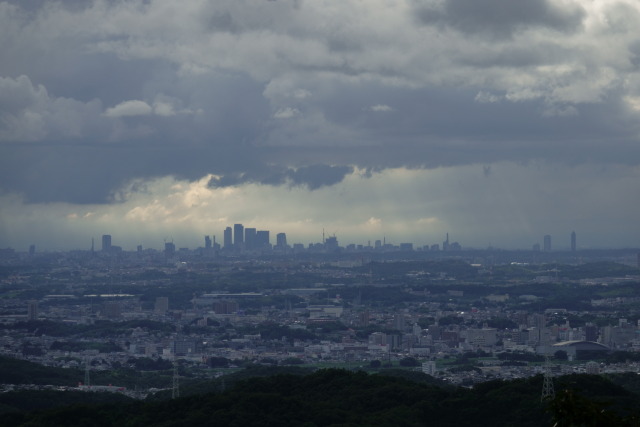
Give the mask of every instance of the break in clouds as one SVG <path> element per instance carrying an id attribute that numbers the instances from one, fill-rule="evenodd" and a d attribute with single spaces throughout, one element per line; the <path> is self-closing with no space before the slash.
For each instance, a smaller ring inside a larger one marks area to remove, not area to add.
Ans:
<path id="1" fill-rule="evenodd" d="M 638 182 L 640 155 L 640 6 L 635 0 L 537 0 L 309 1 L 297 0 L 255 1 L 155 0 L 52 1 L 0 1 L 0 188 L 1 194 L 0 247 L 21 247 L 57 237 L 53 229 L 64 230 L 67 241 L 61 247 L 84 247 L 88 238 L 129 225 L 140 243 L 178 233 L 199 241 L 202 233 L 219 235 L 225 226 L 239 221 L 300 236 L 300 242 L 318 241 L 321 227 L 360 244 L 387 235 L 420 243 L 436 243 L 447 230 L 464 244 L 528 247 L 546 233 L 569 234 L 574 228 L 589 246 L 637 246 Z M 176 196 L 176 188 L 197 188 L 210 205 L 205 209 Z M 230 203 L 223 195 L 244 194 Z"/>

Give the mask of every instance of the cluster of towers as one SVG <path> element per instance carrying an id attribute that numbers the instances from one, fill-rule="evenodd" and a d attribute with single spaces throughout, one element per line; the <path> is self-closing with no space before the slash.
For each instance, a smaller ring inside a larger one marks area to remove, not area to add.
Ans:
<path id="1" fill-rule="evenodd" d="M 258 230 L 255 228 L 244 227 L 243 224 L 234 224 L 233 228 L 227 226 L 223 234 L 223 246 L 216 242 L 216 236 L 204 236 L 205 242 L 205 251 L 209 252 L 222 250 L 227 252 L 232 251 L 258 251 L 271 249 L 284 250 L 288 247 L 286 233 L 278 233 L 276 236 L 276 243 L 273 247 L 270 241 L 270 231 L 266 230 Z M 107 253 L 114 252 L 122 248 L 112 245 L 112 239 L 111 235 L 103 235 L 101 251 Z M 169 255 L 173 255 L 176 250 L 175 244 L 171 241 L 165 241 L 164 248 L 164 252 Z M 142 250 L 142 246 L 138 246 L 138 251 Z"/>
<path id="2" fill-rule="evenodd" d="M 543 238 L 543 248 L 542 248 L 544 252 L 550 252 L 552 249 L 551 239 L 551 235 L 545 235 Z M 570 236 L 570 248 L 571 252 L 576 252 L 577 248 L 576 243 L 576 234 L 573 230 Z M 534 251 L 540 251 L 540 245 L 536 243 L 532 246 Z"/>
<path id="3" fill-rule="evenodd" d="M 268 249 L 272 248 L 270 241 L 270 231 L 266 230 L 259 230 L 249 227 L 245 228 L 243 224 L 238 223 L 231 227 L 226 227 L 223 234 L 223 245 L 221 249 L 228 251 L 234 250 L 237 251 L 252 251 Z M 275 249 L 283 249 L 287 247 L 287 239 L 285 233 L 277 233 Z M 210 241 L 209 237 L 205 236 L 205 247 Z M 214 247 L 215 249 L 215 240 Z"/>
<path id="4" fill-rule="evenodd" d="M 205 251 L 213 253 L 221 250 L 225 252 L 235 252 L 272 250 L 283 251 L 289 248 L 286 233 L 277 233 L 276 242 L 273 246 L 270 241 L 270 231 L 247 227 L 242 224 L 238 223 L 227 227 L 223 232 L 223 244 L 216 243 L 216 237 L 205 236 Z M 538 243 L 534 244 L 532 249 L 536 252 L 552 252 L 552 235 L 544 235 L 543 240 L 543 247 Z M 121 252 L 121 247 L 112 245 L 111 235 L 102 235 L 102 252 Z M 457 242 L 450 242 L 448 232 L 442 244 L 442 251 L 452 251 L 461 250 L 461 245 Z M 322 246 L 326 249 L 338 249 L 338 243 L 335 236 L 324 238 L 324 232 Z M 576 232 L 572 231 L 570 237 L 570 252 L 577 252 Z M 165 241 L 165 253 L 172 255 L 176 251 L 174 243 Z M 388 246 L 385 241 L 375 240 L 375 249 L 383 249 Z M 400 249 L 413 250 L 413 244 L 405 243 L 400 245 Z M 440 250 L 439 244 L 425 246 L 425 250 Z M 142 247 L 138 246 L 138 252 L 142 251 Z M 35 246 L 31 250 L 35 253 Z M 92 252 L 93 250 L 93 239 L 92 241 Z"/>

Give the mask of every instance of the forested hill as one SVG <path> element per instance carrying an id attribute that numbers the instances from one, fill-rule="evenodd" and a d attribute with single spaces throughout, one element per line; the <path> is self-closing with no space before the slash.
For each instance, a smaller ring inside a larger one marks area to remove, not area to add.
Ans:
<path id="1" fill-rule="evenodd" d="M 309 375 L 279 375 L 242 381 L 224 392 L 195 395 L 173 400 L 99 405 L 78 405 L 29 414 L 23 413 L 4 414 L 3 426 L 180 426 L 357 426 L 361 425 L 392 426 L 543 426 L 552 424 L 553 416 L 548 407 L 553 406 L 556 414 L 581 426 L 580 417 L 588 417 L 592 421 L 604 420 L 611 425 L 635 425 L 634 420 L 627 417 L 627 408 L 638 408 L 640 397 L 600 376 L 572 375 L 556 379 L 556 389 L 559 393 L 559 399 L 551 405 L 540 402 L 541 377 L 506 382 L 498 381 L 481 384 L 472 389 L 448 389 L 399 378 L 340 370 L 321 370 Z M 576 390 L 568 395 L 562 390 Z"/>

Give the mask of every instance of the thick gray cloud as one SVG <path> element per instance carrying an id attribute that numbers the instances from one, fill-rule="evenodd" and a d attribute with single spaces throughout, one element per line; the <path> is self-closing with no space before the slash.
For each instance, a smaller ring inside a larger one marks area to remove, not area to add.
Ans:
<path id="1" fill-rule="evenodd" d="M 122 204 L 128 183 L 169 177 L 195 182 L 206 177 L 210 190 L 257 185 L 309 191 L 338 186 L 354 173 L 372 179 L 390 169 L 428 169 L 490 166 L 499 162 L 527 165 L 540 161 L 572 166 L 636 168 L 640 162 L 640 36 L 640 5 L 634 0 L 584 2 L 576 0 L 410 0 L 393 2 L 374 0 L 365 8 L 361 2 L 206 0 L 51 1 L 0 1 L 0 190 L 21 195 L 27 203 Z"/>
<path id="2" fill-rule="evenodd" d="M 214 188 L 233 186 L 249 183 L 256 183 L 270 185 L 280 185 L 303 186 L 311 190 L 315 190 L 325 186 L 330 186 L 340 182 L 349 174 L 353 173 L 353 167 L 349 166 L 335 166 L 322 164 L 313 165 L 282 169 L 273 166 L 265 168 L 254 168 L 242 174 L 230 174 L 213 178 L 209 181 L 209 185 Z"/>
<path id="3" fill-rule="evenodd" d="M 447 0 L 438 3 L 427 1 L 417 7 L 417 17 L 426 24 L 444 24 L 468 34 L 484 34 L 494 36 L 510 36 L 514 31 L 526 29 L 533 27 L 543 27 L 563 32 L 577 30 L 585 16 L 584 10 L 578 5 L 566 5 L 549 0 L 522 0 L 518 1 L 502 0 Z"/>
<path id="4" fill-rule="evenodd" d="M 311 191 L 325 186 L 329 186 L 341 182 L 347 174 L 353 173 L 353 168 L 344 166 L 334 166 L 318 164 L 287 171 L 286 176 L 294 185 L 306 185 Z"/>
<path id="5" fill-rule="evenodd" d="M 468 34 L 481 34 L 504 37 L 509 36 L 515 31 L 539 27 L 547 28 L 563 32 L 577 30 L 582 23 L 586 12 L 578 5 L 562 5 L 549 0 L 522 0 L 518 1 L 500 0 L 447 0 L 437 3 L 428 1 L 418 5 L 417 12 L 418 17 L 424 24 L 443 24 Z"/>

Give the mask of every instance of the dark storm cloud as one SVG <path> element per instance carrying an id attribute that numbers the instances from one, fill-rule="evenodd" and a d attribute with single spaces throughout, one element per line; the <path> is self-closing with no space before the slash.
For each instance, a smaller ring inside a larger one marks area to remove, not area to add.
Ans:
<path id="1" fill-rule="evenodd" d="M 220 187 L 251 183 L 301 186 L 312 190 L 338 183 L 356 167 L 369 172 L 395 167 L 430 168 L 511 160 L 524 163 L 539 158 L 572 162 L 596 159 L 625 163 L 638 159 L 637 136 L 640 131 L 636 113 L 625 100 L 633 89 L 634 77 L 626 67 L 638 62 L 638 42 L 626 44 L 618 29 L 612 46 L 580 31 L 585 12 L 577 3 L 525 0 L 451 0 L 432 7 L 426 2 L 411 3 L 424 25 L 417 28 L 404 8 L 383 2 L 376 5 L 388 9 L 363 13 L 355 2 L 339 3 L 333 10 L 302 2 L 185 2 L 177 6 L 162 2 L 47 2 L 13 2 L 13 10 L 0 1 L 0 34 L 6 42 L 0 49 L 0 184 L 4 190 L 24 193 L 29 201 L 90 203 L 111 201 L 115 190 L 130 180 L 170 175 L 195 181 L 208 173 L 218 176 L 210 184 Z M 481 44 L 468 34 L 511 35 L 524 28 L 532 31 L 532 41 L 483 39 Z M 445 25 L 458 29 L 441 37 L 432 24 Z M 549 28 L 564 32 L 562 39 L 541 30 Z M 633 23 L 633 13 L 623 14 Z"/>
<path id="2" fill-rule="evenodd" d="M 357 127 L 363 132 L 362 141 L 388 151 L 389 158 L 405 158 L 408 165 L 419 161 L 411 151 L 395 150 L 399 146 L 413 146 L 427 153 L 432 150 L 434 156 L 447 157 L 447 164 L 460 164 L 465 163 L 456 152 L 467 148 L 475 151 L 495 154 L 506 149 L 515 153 L 523 149 L 544 154 L 549 145 L 556 146 L 563 144 L 579 147 L 584 143 L 609 138 L 614 145 L 616 140 L 635 139 L 640 129 L 636 116 L 627 110 L 622 100 L 625 94 L 625 87 L 612 88 L 601 102 L 576 105 L 574 115 L 563 115 L 558 112 L 574 104 L 567 102 L 552 103 L 543 96 L 512 102 L 507 99 L 504 92 L 496 92 L 495 98 L 485 103 L 477 90 L 468 87 L 452 88 L 383 88 L 373 85 L 352 86 L 336 84 L 332 89 L 326 91 L 319 103 L 330 121 L 346 127 Z M 377 102 L 390 106 L 388 111 L 378 112 L 361 106 L 372 105 Z M 624 161 L 629 155 L 620 153 L 619 160 Z M 529 158 L 523 153 L 522 159 Z"/>
<path id="3" fill-rule="evenodd" d="M 312 190 L 338 183 L 353 170 L 352 165 L 365 170 L 381 170 L 392 167 L 428 168 L 500 161 L 524 161 L 535 158 L 578 163 L 594 160 L 627 163 L 640 160 L 640 150 L 633 137 L 639 129 L 637 123 L 624 112 L 615 94 L 607 102 L 580 106 L 579 115 L 567 117 L 544 116 L 545 101 L 539 99 L 514 103 L 503 100 L 488 103 L 474 102 L 476 92 L 466 89 L 381 90 L 365 85 L 355 88 L 337 85 L 334 93 L 327 91 L 318 103 L 330 122 L 341 127 L 358 128 L 361 135 L 357 145 L 343 144 L 331 146 L 309 145 L 304 139 L 286 147 L 260 144 L 261 122 L 268 120 L 269 109 L 261 103 L 260 88 L 241 76 L 228 76 L 218 83 L 205 79 L 193 86 L 204 88 L 190 97 L 200 106 L 212 105 L 209 99 L 221 98 L 229 101 L 218 110 L 209 110 L 202 115 L 187 114 L 170 117 L 123 117 L 122 126 L 145 126 L 154 131 L 134 139 L 113 142 L 82 139 L 73 144 L 63 140 L 32 144 L 0 144 L 0 181 L 3 189 L 25 193 L 29 202 L 105 203 L 114 199 L 114 191 L 132 179 L 171 175 L 194 181 L 209 173 L 217 175 L 210 184 L 213 188 L 253 183 L 304 186 Z M 375 111 L 363 105 L 372 105 L 375 99 L 394 106 L 390 111 Z M 604 146 L 600 142 L 604 137 L 608 142 Z"/>
<path id="4" fill-rule="evenodd" d="M 556 65 L 561 64 L 568 57 L 572 55 L 572 50 L 556 44 L 548 43 L 539 43 L 530 45 L 508 46 L 488 52 L 487 51 L 479 52 L 475 55 L 469 55 L 460 59 L 461 64 L 463 65 L 481 69 L 491 67 L 506 67 L 516 69 L 525 69 L 529 67 Z"/>
<path id="5" fill-rule="evenodd" d="M 637 68 L 640 68 L 640 40 L 630 44 L 629 48 L 629 52 L 630 56 L 629 59 L 633 66 Z"/>
<path id="6" fill-rule="evenodd" d="M 455 228 L 473 234 L 550 233 L 572 230 L 578 217 L 603 237 L 612 223 L 628 243 L 636 220 L 640 146 L 639 3 L 635 0 L 600 1 L 562 0 L 370 0 L 365 8 L 360 1 L 146 0 L 96 0 L 90 1 L 0 0 L 0 240 L 7 243 L 40 240 L 61 241 L 74 232 L 83 245 L 97 228 L 109 227 L 152 236 L 168 226 L 178 233 L 209 234 L 231 218 L 248 223 L 260 216 L 267 228 L 309 233 L 332 223 L 368 238 L 390 229 L 405 230 L 407 238 L 414 238 L 417 225 L 440 235 Z"/>
<path id="7" fill-rule="evenodd" d="M 353 167 L 341 166 L 332 166 L 319 164 L 306 167 L 301 167 L 294 170 L 289 170 L 287 175 L 295 185 L 305 185 L 311 190 L 315 190 L 324 186 L 330 186 L 340 182 L 344 179 L 345 176 L 353 171 Z"/>
<path id="8" fill-rule="evenodd" d="M 442 6 L 422 5 L 417 8 L 417 17 L 425 24 L 443 24 L 468 34 L 484 34 L 501 37 L 510 36 L 515 30 L 531 27 L 545 27 L 560 31 L 573 31 L 580 25 L 584 16 L 584 11 L 578 7 L 565 7 L 559 6 L 548 0 L 445 0 Z"/>
<path id="9" fill-rule="evenodd" d="M 269 110 L 262 95 L 263 86 L 244 75 L 236 73 L 206 74 L 178 84 L 167 84 L 165 75 L 160 73 L 140 84 L 141 88 L 129 95 L 144 97 L 149 93 L 147 101 L 134 101 L 139 105 L 146 105 L 149 111 L 141 115 L 107 114 L 117 110 L 117 105 L 104 106 L 96 100 L 87 103 L 53 96 L 41 85 L 34 84 L 25 76 L 14 79 L 0 77 L 0 140 L 0 186 L 0 190 L 22 192 L 28 202 L 104 203 L 113 200 L 113 192 L 132 179 L 161 177 L 166 175 L 195 180 L 209 173 L 224 175 L 264 169 L 259 150 L 255 152 L 252 147 L 262 129 L 261 123 L 269 117 Z M 126 89 L 131 82 L 98 87 L 105 91 L 111 86 L 115 91 Z M 149 63 L 143 60 L 136 65 L 144 71 Z M 141 71 L 132 76 L 133 81 L 147 72 Z M 171 95 L 157 95 L 162 90 Z"/>
<path id="10" fill-rule="evenodd" d="M 230 12 L 227 11 L 223 12 L 213 12 L 208 21 L 206 26 L 208 30 L 212 31 L 216 31 L 233 33 L 237 33 L 241 31 L 241 29 L 237 22 L 234 19 Z"/>
<path id="11" fill-rule="evenodd" d="M 325 186 L 330 186 L 339 183 L 349 174 L 353 172 L 353 167 L 349 166 L 335 166 L 323 164 L 314 165 L 283 169 L 271 166 L 253 170 L 249 172 L 231 174 L 213 178 L 209 182 L 210 187 L 217 188 L 240 185 L 246 183 L 257 183 L 271 185 L 278 185 L 287 184 L 293 186 L 304 186 L 311 190 L 316 190 Z"/>
<path id="12" fill-rule="evenodd" d="M 92 203 L 107 203 L 118 199 L 113 192 L 134 178 L 147 179 L 172 175 L 179 179 L 196 180 L 213 171 L 222 174 L 232 175 L 238 171 L 259 169 L 263 167 L 255 158 L 243 155 L 243 150 L 231 145 L 222 145 L 210 147 L 189 147 L 169 146 L 159 147 L 137 142 L 133 144 L 104 145 L 88 144 L 0 144 L 0 190 L 15 191 L 25 194 L 27 203 L 67 202 L 83 204 Z M 236 159 L 232 164 L 230 159 Z"/>
<path id="13" fill-rule="evenodd" d="M 40 10 L 49 3 L 50 4 L 55 2 L 48 0 L 3 0 L 7 3 L 16 5 L 25 11 L 34 12 Z M 55 0 L 56 6 L 61 6 L 66 9 L 72 11 L 78 11 L 92 6 L 93 1 L 89 0 Z"/>
<path id="14" fill-rule="evenodd" d="M 334 93 L 326 92 L 320 102 L 328 120 L 344 127 L 358 127 L 362 135 L 359 143 L 312 147 L 302 144 L 279 147 L 275 145 L 262 153 L 266 161 L 274 162 L 284 157 L 294 164 L 312 158 L 318 163 L 339 164 L 351 164 L 363 169 L 380 170 L 393 167 L 430 168 L 509 161 L 526 163 L 535 159 L 572 164 L 598 162 L 635 165 L 640 161 L 640 146 L 637 142 L 640 126 L 636 115 L 629 111 L 623 100 L 625 92 L 623 87 L 612 89 L 601 102 L 576 105 L 565 103 L 552 104 L 544 96 L 512 102 L 499 92 L 482 96 L 469 88 L 382 89 L 366 85 L 351 87 L 336 85 Z M 389 107 L 389 111 L 374 111 L 361 105 L 372 105 L 376 100 Z"/>

